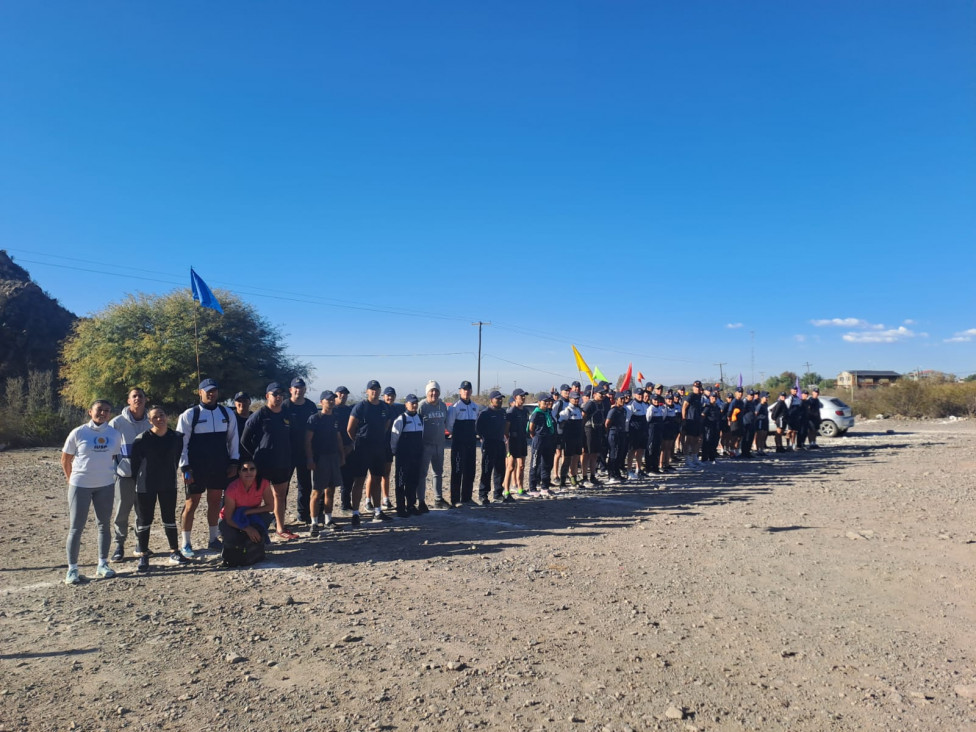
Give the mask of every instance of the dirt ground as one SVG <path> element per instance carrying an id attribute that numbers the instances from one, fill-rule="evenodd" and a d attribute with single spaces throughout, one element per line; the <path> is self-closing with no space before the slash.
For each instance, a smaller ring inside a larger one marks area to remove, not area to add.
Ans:
<path id="1" fill-rule="evenodd" d="M 0 729 L 313 730 L 771 730 L 976 730 L 976 422 L 861 422 L 846 437 L 823 441 L 824 449 L 748 462 L 725 461 L 710 469 L 633 485 L 502 505 L 435 511 L 424 516 L 275 546 L 263 566 L 222 570 L 217 555 L 204 555 L 187 568 L 171 567 L 159 553 L 148 576 L 137 576 L 133 558 L 117 566 L 118 577 L 65 587 L 66 489 L 55 448 L 0 453 L 0 501 L 9 520 L 0 551 Z M 96 530 L 91 516 L 82 545 L 82 573 L 94 577 Z M 157 522 L 151 546 L 162 553 L 166 542 Z M 206 544 L 199 519 L 194 544 Z"/>

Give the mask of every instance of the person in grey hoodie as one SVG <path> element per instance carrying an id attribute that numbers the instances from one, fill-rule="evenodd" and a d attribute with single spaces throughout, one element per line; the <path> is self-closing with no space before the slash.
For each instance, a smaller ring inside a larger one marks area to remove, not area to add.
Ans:
<path id="1" fill-rule="evenodd" d="M 417 498 L 420 503 L 425 504 L 428 468 L 433 468 L 435 499 L 433 505 L 439 508 L 452 508 L 453 504 L 443 499 L 443 468 L 446 437 L 445 432 L 448 412 L 448 408 L 440 398 L 441 389 L 438 382 L 431 380 L 426 384 L 426 399 L 421 403 L 418 411 L 423 424 L 423 452 L 420 465 L 419 478 L 417 486 Z"/>
<path id="2" fill-rule="evenodd" d="M 115 497 L 116 509 L 113 521 L 114 525 L 115 547 L 111 559 L 114 563 L 124 560 L 124 545 L 129 529 L 129 520 L 134 508 L 136 492 L 136 478 L 132 474 L 130 460 L 131 449 L 136 438 L 151 427 L 146 408 L 146 393 L 139 387 L 133 387 L 128 391 L 127 404 L 120 414 L 108 423 L 122 435 L 121 454 L 116 468 L 115 487 Z"/>

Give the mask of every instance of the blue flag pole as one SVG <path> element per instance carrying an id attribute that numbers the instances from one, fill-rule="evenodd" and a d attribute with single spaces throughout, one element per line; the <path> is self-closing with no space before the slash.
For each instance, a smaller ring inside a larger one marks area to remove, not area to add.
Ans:
<path id="1" fill-rule="evenodd" d="M 213 293 L 207 285 L 191 266 L 190 272 L 191 276 L 191 291 L 193 300 L 199 302 L 201 307 L 205 307 L 216 311 L 223 314 L 222 308 Z M 194 330 L 194 341 L 197 369 L 197 377 L 198 383 L 201 379 L 197 317 L 197 311 L 195 307 L 193 308 Z"/>

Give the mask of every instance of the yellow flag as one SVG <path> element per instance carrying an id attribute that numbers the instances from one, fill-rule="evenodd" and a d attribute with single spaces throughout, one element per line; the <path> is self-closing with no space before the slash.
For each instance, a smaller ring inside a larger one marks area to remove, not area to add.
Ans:
<path id="1" fill-rule="evenodd" d="M 573 344 L 572 348 L 575 357 L 577 368 L 580 372 L 585 373 L 591 384 L 596 384 L 590 369 L 584 360 L 577 348 Z"/>

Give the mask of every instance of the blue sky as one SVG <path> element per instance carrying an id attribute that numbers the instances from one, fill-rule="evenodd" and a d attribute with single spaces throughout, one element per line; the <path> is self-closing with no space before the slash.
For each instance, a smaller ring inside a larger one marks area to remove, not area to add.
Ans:
<path id="1" fill-rule="evenodd" d="M 974 5 L 960 2 L 541 3 L 6 3 L 0 9 L 0 244 L 69 310 L 86 315 L 137 291 L 162 293 L 187 284 L 191 264 L 212 287 L 234 290 L 281 330 L 290 352 L 315 364 L 315 389 L 347 384 L 356 392 L 374 377 L 404 393 L 435 377 L 447 388 L 476 374 L 477 320 L 492 322 L 483 332 L 482 386 L 541 388 L 576 376 L 570 343 L 611 377 L 623 372 L 630 361 L 650 379 L 668 383 L 740 373 L 747 379 L 810 367 L 828 376 L 847 368 L 976 370 L 976 248 L 976 42 Z"/>

